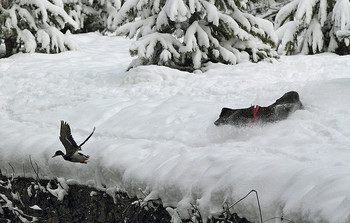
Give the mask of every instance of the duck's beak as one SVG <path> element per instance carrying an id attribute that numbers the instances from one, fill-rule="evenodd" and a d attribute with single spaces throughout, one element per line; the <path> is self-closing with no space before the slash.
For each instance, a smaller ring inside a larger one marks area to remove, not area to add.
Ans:
<path id="1" fill-rule="evenodd" d="M 55 153 L 52 157 L 53 158 L 57 156 Z"/>

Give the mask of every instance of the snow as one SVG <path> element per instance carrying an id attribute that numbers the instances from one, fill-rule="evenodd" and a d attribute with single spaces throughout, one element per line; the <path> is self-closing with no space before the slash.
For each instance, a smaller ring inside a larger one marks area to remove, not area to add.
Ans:
<path id="1" fill-rule="evenodd" d="M 163 50 L 161 54 L 161 59 L 165 61 L 170 60 L 168 59 L 174 58 L 178 59 L 181 55 L 178 53 L 176 48 L 180 48 L 180 44 L 178 40 L 174 38 L 171 34 L 163 33 L 152 33 L 141 38 L 137 41 L 132 44 L 129 51 L 136 52 L 139 58 L 135 59 L 136 60 L 152 57 L 154 55 L 154 51 L 157 49 L 156 46 L 158 43 L 161 44 Z"/>
<path id="2" fill-rule="evenodd" d="M 324 26 L 325 21 L 326 22 L 328 14 L 327 13 L 327 6 L 328 8 L 327 0 L 320 0 L 320 7 L 318 17 L 320 21 L 321 26 Z"/>
<path id="3" fill-rule="evenodd" d="M 210 47 L 209 39 L 207 34 L 202 28 L 198 22 L 199 21 L 194 21 L 188 28 L 184 37 L 184 40 L 185 46 L 180 50 L 184 53 L 194 51 L 195 51 L 199 45 L 199 47 L 208 48 Z M 198 63 L 200 63 L 200 61 L 201 57 L 200 56 Z M 198 38 L 198 42 L 197 44 L 197 40 Z"/>
<path id="4" fill-rule="evenodd" d="M 55 5 L 48 1 L 37 0 L 33 0 L 33 4 L 38 7 L 43 17 L 42 21 L 45 23 L 46 23 L 48 19 L 47 10 L 56 15 L 58 15 L 62 17 L 62 20 L 57 20 L 58 23 L 62 23 L 59 25 L 62 27 L 64 27 L 66 22 L 70 24 L 75 30 L 78 29 L 79 29 L 79 25 L 64 11 L 63 7 L 60 7 Z"/>
<path id="5" fill-rule="evenodd" d="M 280 46 L 278 47 L 278 51 L 280 54 L 284 54 L 284 55 L 288 53 L 288 49 L 286 49 L 287 44 L 291 44 L 294 42 L 296 31 L 297 31 L 300 24 L 300 21 L 298 20 L 294 21 L 293 21 L 286 23 L 282 26 L 276 30 L 276 35 L 277 33 L 278 38 L 281 42 Z"/>
<path id="6" fill-rule="evenodd" d="M 0 61 L 0 168 L 3 174 L 12 175 L 12 166 L 16 174 L 36 177 L 29 159 L 30 154 L 34 166 L 38 165 L 39 177 L 59 179 L 59 189 L 46 188 L 62 200 L 68 187 L 66 182 L 71 181 L 108 188 L 112 191 L 118 188 L 127 191 L 129 195 L 150 200 L 160 198 L 176 223 L 180 217 L 186 217 L 192 205 L 196 205 L 204 218 L 217 214 L 227 202 L 230 206 L 253 189 L 258 191 L 264 220 L 281 215 L 296 222 L 349 222 L 350 190 L 350 177 L 348 172 L 350 156 L 350 101 L 348 97 L 350 93 L 350 56 L 340 56 L 328 53 L 311 56 L 282 56 L 279 61 L 272 63 L 262 62 L 255 64 L 247 62 L 236 65 L 208 64 L 205 72 L 193 74 L 158 66 L 142 66 L 125 72 L 132 59 L 128 50 L 132 41 L 117 37 L 108 37 L 91 33 L 68 36 L 79 44 L 80 50 L 51 55 L 43 54 L 18 54 Z M 306 109 L 295 112 L 286 120 L 274 124 L 256 125 L 241 128 L 230 126 L 216 127 L 213 123 L 218 117 L 222 107 L 240 108 L 258 104 L 262 106 L 269 105 L 289 90 L 297 90 Z M 51 158 L 55 151 L 63 148 L 58 138 L 60 119 L 70 123 L 73 135 L 79 145 L 96 126 L 95 134 L 83 147 L 83 153 L 91 155 L 87 165 L 66 162 L 61 158 Z M 256 199 L 252 195 L 235 206 L 235 211 L 253 221 L 258 221 Z"/>
<path id="7" fill-rule="evenodd" d="M 166 1 L 164 8 L 167 15 L 171 21 L 182 22 L 186 21 L 189 16 L 188 9 L 183 1 L 184 0 L 174 0 L 172 1 Z"/>
<path id="8" fill-rule="evenodd" d="M 230 16 L 226 14 L 220 13 L 219 12 L 219 17 L 223 22 L 224 23 L 228 25 L 228 26 L 232 31 L 239 39 L 244 40 L 249 39 L 249 34 L 247 32 L 240 28 L 236 21 Z"/>
<path id="9" fill-rule="evenodd" d="M 336 4 L 334 6 L 333 10 L 332 19 L 334 22 L 335 26 L 341 29 L 344 29 L 347 24 L 349 23 L 350 19 L 350 5 L 349 1 L 341 0 L 337 0 Z"/>
<path id="10" fill-rule="evenodd" d="M 131 1 L 126 1 L 120 9 L 119 12 L 114 19 L 114 22 L 116 26 L 120 25 L 122 24 L 125 17 L 129 10 L 130 10 L 137 4 L 138 0 L 129 0 Z"/>
<path id="11" fill-rule="evenodd" d="M 20 40 L 24 42 L 25 51 L 28 52 L 35 52 L 35 50 L 37 46 L 35 39 L 35 38 L 31 32 L 29 30 L 25 29 L 22 31 L 18 32 L 18 37 Z"/>
<path id="12" fill-rule="evenodd" d="M 49 192 L 59 200 L 61 201 L 65 198 L 63 197 L 68 194 L 69 186 L 67 184 L 65 179 L 63 178 L 57 178 L 58 184 L 56 189 L 53 189 L 52 190 L 50 182 L 46 187 L 47 191 Z"/>
<path id="13" fill-rule="evenodd" d="M 203 5 L 205 8 L 206 13 L 207 11 L 207 16 L 208 22 L 212 22 L 214 26 L 219 26 L 219 19 L 218 10 L 215 5 L 209 2 L 204 1 L 200 1 Z M 191 10 L 191 13 L 194 13 L 195 10 Z M 233 15 L 237 14 L 242 15 L 238 13 L 233 13 Z M 251 25 L 249 24 L 249 22 L 247 26 Z M 189 8 L 193 8 L 195 7 L 191 7 Z"/>
<path id="14" fill-rule="evenodd" d="M 300 53 L 307 54 L 308 54 L 309 48 L 309 46 L 312 50 L 312 53 L 322 52 L 323 46 L 323 41 L 324 37 L 321 29 L 323 29 L 322 28 L 318 20 L 317 19 L 313 19 L 309 27 L 306 32 L 303 47 Z"/>
<path id="15" fill-rule="evenodd" d="M 30 207 L 31 209 L 36 210 L 42 210 L 38 205 L 34 205 Z"/>
<path id="16" fill-rule="evenodd" d="M 296 18 L 299 20 L 304 20 L 305 25 L 306 24 L 310 24 L 312 19 L 313 12 L 313 8 L 314 8 L 316 4 L 319 0 L 313 0 L 303 1 L 299 0 L 298 8 L 296 12 Z"/>
<path id="17" fill-rule="evenodd" d="M 283 25 L 287 22 L 291 20 L 287 18 L 296 11 L 298 7 L 299 1 L 295 0 L 296 1 L 292 1 L 285 5 L 280 9 L 276 15 L 275 23 L 275 27 L 278 28 Z"/>

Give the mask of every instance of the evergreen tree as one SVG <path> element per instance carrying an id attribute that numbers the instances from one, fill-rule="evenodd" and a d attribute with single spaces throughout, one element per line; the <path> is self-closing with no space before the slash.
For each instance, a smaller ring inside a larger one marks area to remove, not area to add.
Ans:
<path id="1" fill-rule="evenodd" d="M 65 9 L 70 16 L 79 24 L 79 30 L 72 30 L 72 32 L 76 32 L 83 33 L 97 31 L 102 32 L 111 31 L 115 31 L 115 26 L 113 20 L 117 13 L 117 11 L 120 7 L 121 2 L 118 0 L 64 0 Z"/>
<path id="2" fill-rule="evenodd" d="M 282 8 L 276 16 L 276 21 L 277 33 L 279 41 L 279 52 L 286 54 L 294 54 L 296 53 L 311 54 L 322 52 L 335 52 L 341 54 L 349 54 L 350 52 L 349 42 L 350 32 L 350 4 L 349 0 L 294 0 Z"/>
<path id="3" fill-rule="evenodd" d="M 55 53 L 75 48 L 75 44 L 66 37 L 60 30 L 69 25 L 74 29 L 78 29 L 79 27 L 77 23 L 65 12 L 63 2 L 60 0 L 51 1 L 47 0 L 0 0 L 0 45 L 2 41 L 5 43 L 6 52 L 5 56 L 9 56 L 15 52 L 21 51 L 28 52 L 37 52 Z"/>
<path id="4" fill-rule="evenodd" d="M 136 37 L 137 41 L 130 48 L 131 55 L 136 55 L 139 57 L 132 62 L 131 67 L 139 65 L 153 64 L 157 64 L 190 71 L 201 68 L 203 64 L 209 61 L 214 62 L 220 62 L 228 64 L 235 64 L 245 60 L 250 60 L 255 62 L 267 58 L 276 57 L 276 53 L 273 49 L 277 40 L 272 25 L 269 21 L 258 18 L 244 11 L 246 7 L 247 0 L 157 0 L 153 1 L 143 0 L 126 0 L 119 11 L 115 19 L 116 24 L 118 25 L 117 34 L 121 35 L 125 35 L 131 38 Z"/>

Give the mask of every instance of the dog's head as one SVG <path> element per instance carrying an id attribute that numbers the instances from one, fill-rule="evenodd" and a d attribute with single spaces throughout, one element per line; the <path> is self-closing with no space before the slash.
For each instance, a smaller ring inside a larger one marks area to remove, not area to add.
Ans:
<path id="1" fill-rule="evenodd" d="M 218 119 L 213 123 L 217 126 L 224 125 L 229 123 L 229 120 L 232 115 L 233 112 L 234 114 L 234 110 L 229 108 L 222 108 L 221 112 Z"/>
<path id="2" fill-rule="evenodd" d="M 302 109 L 303 109 L 303 105 L 300 100 L 299 98 L 299 94 L 298 93 L 294 91 L 290 91 L 283 95 L 281 98 L 277 99 L 275 103 L 270 106 L 268 106 L 274 110 L 273 114 L 273 118 L 275 121 L 280 120 L 286 119 L 289 115 L 297 110 Z"/>
<path id="3" fill-rule="evenodd" d="M 290 91 L 290 92 L 285 93 L 281 98 L 277 99 L 275 103 L 272 105 L 274 106 L 288 104 L 293 104 L 294 110 L 303 109 L 303 105 L 300 100 L 299 95 L 298 93 L 294 91 Z"/>
<path id="4" fill-rule="evenodd" d="M 213 123 L 217 126 L 229 124 L 234 125 L 243 125 L 248 123 L 252 121 L 253 115 L 252 117 L 253 111 L 253 106 L 252 106 L 248 108 L 238 109 L 222 108 L 219 118 Z"/>

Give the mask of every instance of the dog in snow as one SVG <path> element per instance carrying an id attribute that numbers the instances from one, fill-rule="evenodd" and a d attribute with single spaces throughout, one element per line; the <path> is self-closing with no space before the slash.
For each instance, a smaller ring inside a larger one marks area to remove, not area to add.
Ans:
<path id="1" fill-rule="evenodd" d="M 276 102 L 266 107 L 263 107 L 258 105 L 247 108 L 238 109 L 222 108 L 221 112 L 218 119 L 214 123 L 216 126 L 225 125 L 227 124 L 240 126 L 245 125 L 250 123 L 259 122 L 266 123 L 279 121 L 287 118 L 290 114 L 299 109 L 303 109 L 303 105 L 300 100 L 298 92 L 291 91 L 284 94 L 283 96 L 276 100 Z"/>

